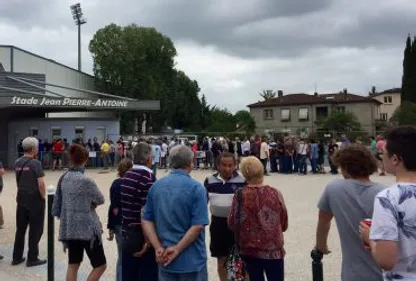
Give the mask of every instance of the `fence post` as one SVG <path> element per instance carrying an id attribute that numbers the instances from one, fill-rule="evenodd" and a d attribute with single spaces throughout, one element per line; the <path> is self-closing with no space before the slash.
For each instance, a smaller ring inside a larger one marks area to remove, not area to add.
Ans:
<path id="1" fill-rule="evenodd" d="M 313 249 L 311 253 L 312 263 L 312 273 L 313 281 L 322 281 L 324 280 L 323 275 L 323 266 L 322 261 L 323 257 L 323 253 L 316 249 Z"/>
<path id="2" fill-rule="evenodd" d="M 47 190 L 48 192 L 48 225 L 47 248 L 48 246 L 47 254 L 47 258 L 48 262 L 47 269 L 48 274 L 47 275 L 47 280 L 50 281 L 54 281 L 54 243 L 55 239 L 54 230 L 54 218 L 52 215 L 52 206 L 55 193 L 55 188 L 53 185 L 49 185 Z"/>

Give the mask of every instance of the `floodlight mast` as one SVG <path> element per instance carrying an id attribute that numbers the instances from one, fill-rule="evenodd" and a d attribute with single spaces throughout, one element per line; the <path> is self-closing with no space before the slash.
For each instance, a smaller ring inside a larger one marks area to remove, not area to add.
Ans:
<path id="1" fill-rule="evenodd" d="M 81 25 L 86 23 L 87 22 L 85 18 L 84 19 L 83 14 L 80 3 L 76 3 L 78 4 L 71 5 L 70 7 L 73 18 L 75 23 L 78 27 L 78 70 L 81 71 Z"/>

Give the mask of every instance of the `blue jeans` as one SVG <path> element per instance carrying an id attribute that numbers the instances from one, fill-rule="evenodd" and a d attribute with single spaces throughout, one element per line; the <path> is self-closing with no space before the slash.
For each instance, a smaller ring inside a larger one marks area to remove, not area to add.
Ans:
<path id="1" fill-rule="evenodd" d="M 307 174 L 307 163 L 306 165 L 307 156 L 305 155 L 297 155 L 298 168 L 298 172 L 300 173 Z"/>
<path id="2" fill-rule="evenodd" d="M 268 281 L 284 281 L 284 259 L 275 259 L 273 260 L 257 258 L 249 257 L 243 257 L 250 280 L 251 281 L 265 281 L 264 275 L 266 275 Z"/>
<path id="3" fill-rule="evenodd" d="M 208 275 L 207 268 L 205 265 L 204 268 L 197 272 L 187 273 L 171 273 L 163 270 L 159 268 L 159 281 L 208 281 Z"/>
<path id="4" fill-rule="evenodd" d="M 114 230 L 115 238 L 117 245 L 118 257 L 116 267 L 116 281 L 122 281 L 122 229 L 121 225 L 114 227 Z"/>
<path id="5" fill-rule="evenodd" d="M 311 158 L 310 161 L 311 161 L 312 171 L 313 173 L 317 173 L 318 171 L 317 160 L 319 159 L 315 158 Z"/>
<path id="6" fill-rule="evenodd" d="M 159 162 L 155 163 L 154 163 L 151 168 L 156 178 L 157 168 L 159 166 Z"/>

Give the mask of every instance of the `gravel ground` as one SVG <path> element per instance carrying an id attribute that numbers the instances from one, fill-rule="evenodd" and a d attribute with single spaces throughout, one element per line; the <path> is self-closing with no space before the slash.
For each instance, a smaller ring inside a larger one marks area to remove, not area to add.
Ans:
<path id="1" fill-rule="evenodd" d="M 301 281 L 312 280 L 310 251 L 314 245 L 317 214 L 317 201 L 327 182 L 337 177 L 330 175 L 309 175 L 305 176 L 273 174 L 266 178 L 265 182 L 279 189 L 283 193 L 289 213 L 289 228 L 285 235 L 285 248 L 287 252 L 285 261 L 286 281 Z M 41 281 L 46 280 L 46 265 L 34 268 L 26 268 L 23 264 L 15 267 L 10 266 L 15 226 L 15 203 L 16 189 L 15 180 L 12 173 L 8 172 L 4 179 L 5 188 L 0 197 L 0 202 L 3 207 L 5 222 L 4 229 L 0 230 L 0 251 L 6 258 L 0 262 L 0 278 L 5 274 L 10 278 L 14 276 L 17 280 L 26 281 Z M 337 230 L 334 224 L 329 237 L 329 246 L 332 253 L 324 258 L 324 272 L 326 280 L 340 280 L 340 269 L 341 257 L 339 241 Z M 88 175 L 93 177 L 107 198 L 105 205 L 96 209 L 105 225 L 106 225 L 109 189 L 111 183 L 115 176 L 115 172 L 101 173 L 97 170 L 87 170 Z M 117 252 L 115 243 L 104 240 L 108 266 L 102 280 L 115 280 L 115 267 Z M 55 253 L 56 265 L 56 280 L 65 280 L 66 256 L 63 252 L 60 244 L 56 243 Z M 46 172 L 46 185 L 55 185 L 62 172 Z M 218 280 L 216 273 L 216 261 L 210 258 L 208 264 L 210 281 Z M 84 262 L 80 271 L 79 280 L 85 280 L 89 270 L 89 262 Z M 372 180 L 387 184 L 394 183 L 394 178 L 390 176 L 386 177 L 375 176 Z M 41 258 L 46 257 L 46 222 L 45 225 L 45 233 L 40 245 L 40 252 Z M 208 171 L 193 171 L 192 176 L 202 182 L 209 173 Z M 166 173 L 160 170 L 158 176 L 163 177 Z M 209 234 L 207 230 L 207 246 L 209 242 Z M 55 227 L 57 232 L 59 223 L 55 223 Z"/>

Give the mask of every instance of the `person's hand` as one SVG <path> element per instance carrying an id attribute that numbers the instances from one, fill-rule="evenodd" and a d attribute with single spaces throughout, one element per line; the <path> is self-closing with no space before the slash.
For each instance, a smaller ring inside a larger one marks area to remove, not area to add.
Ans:
<path id="1" fill-rule="evenodd" d="M 144 256 L 144 254 L 148 251 L 149 247 L 149 244 L 148 243 L 144 243 L 144 244 L 141 250 L 140 251 L 133 254 L 134 257 L 140 257 Z"/>
<path id="2" fill-rule="evenodd" d="M 114 232 L 111 230 L 109 230 L 109 237 L 106 239 L 109 241 L 113 241 L 114 239 Z"/>
<path id="3" fill-rule="evenodd" d="M 157 263 L 162 265 L 167 261 L 164 258 L 165 248 L 161 247 L 157 249 L 155 249 L 155 254 Z"/>
<path id="4" fill-rule="evenodd" d="M 172 247 L 167 248 L 164 253 L 163 257 L 164 261 L 164 266 L 168 266 L 180 253 L 180 252 L 177 246 L 170 246 Z"/>
<path id="5" fill-rule="evenodd" d="M 118 215 L 119 211 L 119 209 L 118 208 L 114 208 L 113 211 L 113 215 L 116 216 Z"/>
<path id="6" fill-rule="evenodd" d="M 320 247 L 316 246 L 315 249 L 316 249 L 322 253 L 322 254 L 327 255 L 331 253 L 331 251 L 329 250 L 327 245 L 323 246 L 325 247 Z"/>
<path id="7" fill-rule="evenodd" d="M 359 231 L 362 239 L 366 244 L 370 244 L 369 234 L 370 230 L 370 227 L 366 224 L 367 223 L 361 222 L 359 227 Z"/>

